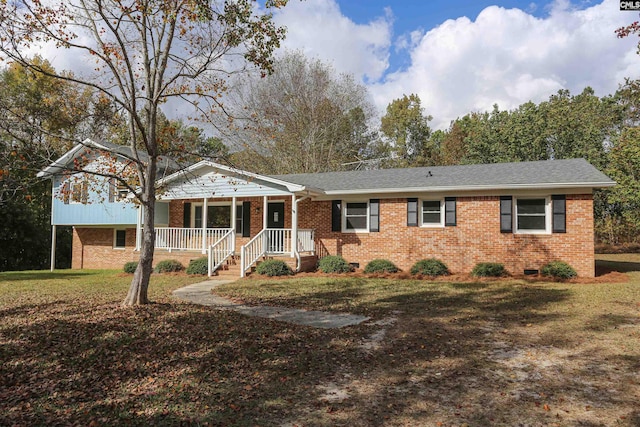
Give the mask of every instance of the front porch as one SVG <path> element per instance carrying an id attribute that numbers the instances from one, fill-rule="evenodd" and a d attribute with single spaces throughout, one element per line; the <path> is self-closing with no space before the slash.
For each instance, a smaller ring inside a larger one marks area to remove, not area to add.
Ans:
<path id="1" fill-rule="evenodd" d="M 166 223 L 156 222 L 155 226 L 156 250 L 169 252 L 182 251 L 197 251 L 208 255 L 210 276 L 229 259 L 237 257 L 240 264 L 240 276 L 244 276 L 261 258 L 273 256 L 284 256 L 295 260 L 295 269 L 299 270 L 301 266 L 301 255 L 315 255 L 314 230 L 298 228 L 298 202 L 312 197 L 312 192 L 303 186 L 209 162 L 204 161 L 161 180 L 158 185 L 163 188 L 158 200 L 169 204 Z M 139 240 L 142 229 L 142 209 L 138 213 L 137 234 Z M 140 248 L 140 240 L 135 245 Z"/>
<path id="2" fill-rule="evenodd" d="M 239 260 L 239 277 L 244 277 L 256 263 L 265 258 L 272 257 L 289 257 L 295 260 L 294 269 L 300 270 L 303 257 L 315 255 L 315 238 L 313 229 L 297 229 L 297 238 L 293 238 L 294 230 L 290 228 L 283 229 L 269 228 L 263 229 L 246 243 L 242 245 L 242 235 L 232 228 L 199 228 L 155 227 L 155 251 L 180 252 L 199 252 L 207 255 L 209 268 L 208 275 L 210 276 L 230 259 Z"/>

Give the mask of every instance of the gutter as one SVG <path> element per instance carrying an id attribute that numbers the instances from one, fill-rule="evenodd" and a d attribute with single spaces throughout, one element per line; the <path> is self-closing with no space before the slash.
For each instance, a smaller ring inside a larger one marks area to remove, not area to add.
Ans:
<path id="1" fill-rule="evenodd" d="M 568 188 L 602 188 L 615 186 L 617 183 L 612 180 L 607 182 L 568 183 L 527 184 L 511 184 L 498 186 L 494 185 L 449 186 L 425 187 L 385 188 L 387 189 L 378 188 L 351 190 L 328 190 L 323 193 L 328 196 L 333 195 L 342 195 L 379 194 L 403 193 L 420 192 L 440 192 L 463 191 L 484 191 L 491 190 L 495 191 L 506 190 L 529 189 L 545 189 Z"/>

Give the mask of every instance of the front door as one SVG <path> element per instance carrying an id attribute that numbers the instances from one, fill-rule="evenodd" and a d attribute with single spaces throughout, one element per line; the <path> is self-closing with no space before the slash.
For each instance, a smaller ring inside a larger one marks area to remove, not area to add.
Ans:
<path id="1" fill-rule="evenodd" d="M 284 217 L 285 207 L 284 202 L 269 202 L 267 212 L 267 229 L 284 229 Z M 268 231 L 268 251 L 272 253 L 282 253 L 284 249 L 284 234 L 281 230 Z"/>

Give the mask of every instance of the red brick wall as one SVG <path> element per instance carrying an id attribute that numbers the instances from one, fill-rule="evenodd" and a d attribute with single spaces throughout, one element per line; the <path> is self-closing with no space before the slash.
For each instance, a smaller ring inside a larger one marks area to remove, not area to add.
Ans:
<path id="1" fill-rule="evenodd" d="M 546 262 L 558 259 L 568 262 L 583 277 L 593 277 L 594 269 L 593 201 L 591 195 L 567 195 L 567 232 L 563 234 L 528 235 L 500 233 L 499 210 L 499 196 L 457 198 L 457 226 L 440 228 L 406 227 L 406 199 L 380 199 L 380 233 L 343 233 L 331 231 L 331 201 L 314 202 L 308 199 L 300 203 L 299 228 L 314 228 L 316 233 L 318 255 L 341 254 L 347 261 L 360 263 L 362 269 L 371 259 L 382 258 L 391 260 L 403 270 L 407 270 L 419 259 L 434 257 L 442 259 L 452 272 L 469 272 L 477 262 L 502 262 L 511 273 L 522 274 L 525 269 L 539 269 Z M 75 228 L 73 236 L 73 255 L 72 268 L 121 268 L 125 262 L 138 260 L 139 254 L 133 251 L 135 244 L 135 229 L 128 229 L 126 249 L 113 249 L 113 229 L 99 228 Z M 263 198 L 250 198 L 251 204 L 251 237 L 262 230 Z M 177 259 L 186 266 L 190 260 L 203 256 L 200 252 L 161 251 L 157 250 L 154 260 Z M 170 227 L 183 227 L 183 201 L 171 201 L 170 206 Z M 285 201 L 285 228 L 291 228 L 291 197 L 276 199 Z M 237 237 L 237 249 L 250 239 Z M 202 199 L 190 200 L 197 203 Z"/>
<path id="2" fill-rule="evenodd" d="M 389 259 L 404 270 L 408 270 L 419 259 L 435 257 L 444 261 L 452 272 L 470 272 L 477 262 L 502 262 L 511 273 L 522 274 L 525 269 L 539 269 L 547 262 L 558 259 L 570 263 L 582 277 L 594 277 L 594 266 L 593 204 L 591 195 L 567 195 L 567 232 L 563 234 L 506 234 L 500 232 L 499 205 L 499 196 L 473 197 L 457 197 L 457 226 L 440 228 L 410 227 L 406 225 L 407 208 L 405 199 L 380 199 L 380 233 L 343 233 L 331 231 L 331 202 L 301 201 L 299 228 L 315 228 L 319 255 L 336 254 L 343 256 L 348 262 L 358 262 L 362 269 L 371 260 L 377 258 Z"/>

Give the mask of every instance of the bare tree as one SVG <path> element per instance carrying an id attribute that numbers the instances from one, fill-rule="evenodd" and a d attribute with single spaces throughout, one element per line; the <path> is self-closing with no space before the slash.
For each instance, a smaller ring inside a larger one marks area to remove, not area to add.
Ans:
<path id="1" fill-rule="evenodd" d="M 244 77 L 230 94 L 228 106 L 239 119 L 231 123 L 231 131 L 224 137 L 237 151 L 233 159 L 240 166 L 250 164 L 252 169 L 265 173 L 291 173 L 320 172 L 340 169 L 342 164 L 358 160 L 373 136 L 368 127 L 374 110 L 365 86 L 356 82 L 351 75 L 337 73 L 330 65 L 319 60 L 308 59 L 300 52 L 288 52 L 274 62 L 274 73 L 264 78 Z"/>
<path id="2" fill-rule="evenodd" d="M 55 0 L 44 2 L 38 0 L 0 1 L 0 50 L 5 57 L 40 74 L 71 81 L 94 90 L 109 99 L 123 111 L 128 120 L 130 157 L 136 176 L 136 185 L 131 187 L 138 201 L 144 208 L 144 229 L 139 263 L 123 305 L 135 305 L 148 303 L 147 293 L 154 254 L 154 203 L 156 199 L 156 177 L 159 156 L 168 143 L 161 141 L 158 131 L 158 119 L 162 104 L 176 98 L 190 103 L 204 120 L 223 110 L 219 100 L 226 87 L 226 79 L 247 64 L 256 66 L 266 74 L 272 70 L 271 54 L 284 36 L 284 29 L 274 25 L 269 10 L 285 6 L 287 0 L 266 0 L 266 12 L 261 12 L 256 2 L 251 0 Z M 93 73 L 69 75 L 54 74 L 30 60 L 25 54 L 31 47 L 44 47 L 71 50 L 80 61 L 90 63 L 94 69 Z M 112 177 L 129 186 L 129 181 L 114 173 Z"/>

